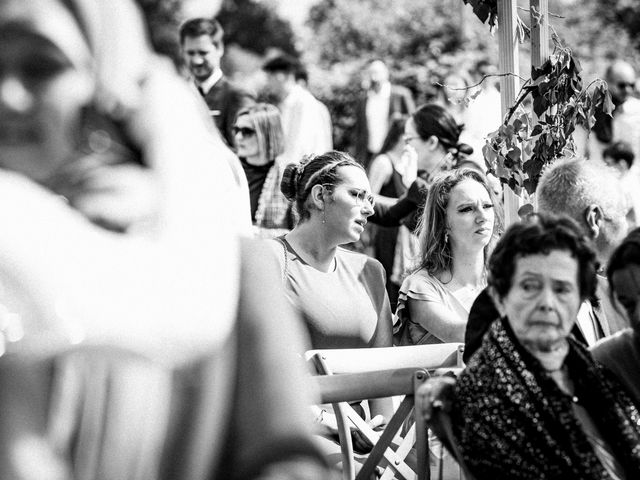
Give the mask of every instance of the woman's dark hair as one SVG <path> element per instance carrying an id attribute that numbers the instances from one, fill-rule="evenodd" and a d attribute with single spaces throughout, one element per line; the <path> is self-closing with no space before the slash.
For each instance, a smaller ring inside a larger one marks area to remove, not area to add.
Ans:
<path id="1" fill-rule="evenodd" d="M 330 151 L 321 155 L 305 157 L 300 163 L 293 163 L 286 166 L 281 183 L 281 191 L 289 201 L 295 202 L 296 209 L 301 221 L 310 217 L 310 209 L 307 202 L 311 189 L 316 185 L 339 185 L 343 181 L 338 172 L 338 168 L 345 166 L 354 166 L 364 171 L 364 168 L 349 155 L 339 151 Z"/>
<path id="2" fill-rule="evenodd" d="M 396 144 L 401 140 L 404 133 L 404 128 L 407 120 L 407 116 L 397 116 L 392 119 L 389 125 L 389 129 L 381 147 L 379 152 L 380 154 L 385 153 L 393 149 Z"/>
<path id="3" fill-rule="evenodd" d="M 431 135 L 437 137 L 441 145 L 456 158 L 460 155 L 471 155 L 473 152 L 473 148 L 466 144 L 459 142 L 459 138 L 464 126 L 457 123 L 452 114 L 442 106 L 434 103 L 429 103 L 421 106 L 413 113 L 412 117 L 417 132 L 423 140 L 427 140 Z"/>
<path id="4" fill-rule="evenodd" d="M 546 255 L 555 250 L 568 251 L 578 263 L 578 281 L 581 300 L 594 297 L 596 285 L 596 273 L 598 266 L 595 250 L 578 223 L 568 216 L 560 215 L 542 214 L 533 214 L 527 219 L 511 226 L 498 242 L 489 261 L 489 273 L 488 284 L 493 288 L 500 298 L 504 298 L 510 290 L 518 259 L 532 255 L 541 254 Z"/>
<path id="5" fill-rule="evenodd" d="M 610 287 L 610 296 L 612 300 L 615 298 L 614 286 L 611 280 L 615 272 L 623 269 L 629 265 L 640 265 L 640 228 L 636 228 L 629 233 L 614 251 L 609 260 L 606 272 Z M 613 302 L 614 306 L 616 303 L 614 300 Z"/>

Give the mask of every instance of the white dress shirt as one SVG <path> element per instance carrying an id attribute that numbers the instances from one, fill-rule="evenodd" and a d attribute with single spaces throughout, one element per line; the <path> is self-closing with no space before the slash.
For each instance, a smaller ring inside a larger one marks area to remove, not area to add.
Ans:
<path id="1" fill-rule="evenodd" d="M 371 90 L 367 93 L 366 110 L 366 116 L 368 132 L 368 150 L 373 153 L 378 153 L 382 146 L 388 131 L 389 125 L 388 125 L 391 90 L 391 84 L 387 82 L 383 84 L 378 92 Z"/>

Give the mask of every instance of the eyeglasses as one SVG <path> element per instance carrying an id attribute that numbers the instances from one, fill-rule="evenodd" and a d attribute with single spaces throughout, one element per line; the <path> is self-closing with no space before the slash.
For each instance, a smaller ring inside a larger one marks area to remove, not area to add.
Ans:
<path id="1" fill-rule="evenodd" d="M 370 193 L 366 190 L 353 187 L 350 187 L 345 185 L 345 187 L 348 191 L 351 196 L 355 199 L 355 204 L 360 207 L 363 206 L 366 201 L 372 209 L 375 205 L 375 197 Z M 322 187 L 329 189 L 333 189 L 335 185 L 329 184 L 323 184 Z"/>
<path id="2" fill-rule="evenodd" d="M 635 88 L 635 82 L 619 82 L 618 81 L 617 86 L 620 90 L 633 89 Z"/>
<path id="3" fill-rule="evenodd" d="M 257 132 L 253 129 L 248 127 L 243 127 L 233 126 L 232 129 L 233 134 L 236 135 L 239 133 L 244 137 L 248 137 L 253 135 Z"/>
<path id="4" fill-rule="evenodd" d="M 413 136 L 409 135 L 403 135 L 403 137 L 402 138 L 405 144 L 409 144 L 412 140 L 416 139 L 420 139 L 421 137 L 417 135 Z"/>

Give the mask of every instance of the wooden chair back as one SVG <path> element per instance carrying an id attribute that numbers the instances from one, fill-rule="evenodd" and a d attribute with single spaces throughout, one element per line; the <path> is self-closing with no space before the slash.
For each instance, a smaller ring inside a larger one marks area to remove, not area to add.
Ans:
<path id="1" fill-rule="evenodd" d="M 343 480 L 369 479 L 379 464 L 386 467 L 382 479 L 413 479 L 426 480 L 430 478 L 427 427 L 422 418 L 415 418 L 415 425 L 402 439 L 396 435 L 402 425 L 412 412 L 414 403 L 414 395 L 417 388 L 428 379 L 431 372 L 441 369 L 462 367 L 463 344 L 449 343 L 445 344 L 363 349 L 312 350 L 306 353 L 306 359 L 313 364 L 318 375 L 312 378 L 323 403 L 332 403 L 337 420 L 343 465 Z M 371 430 L 366 422 L 349 406 L 347 402 L 389 397 L 400 395 L 404 398 L 381 435 Z M 355 477 L 355 464 L 350 432 L 351 424 L 374 445 L 359 473 Z M 418 464 L 410 467 L 406 462 L 407 456 L 415 443 Z M 395 450 L 391 446 L 394 439 L 398 445 Z"/>

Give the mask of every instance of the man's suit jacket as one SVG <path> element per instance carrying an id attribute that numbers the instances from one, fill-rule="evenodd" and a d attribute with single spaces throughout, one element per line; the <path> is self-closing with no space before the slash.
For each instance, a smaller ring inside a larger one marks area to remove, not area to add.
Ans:
<path id="1" fill-rule="evenodd" d="M 207 93 L 203 98 L 207 104 L 211 116 L 225 141 L 228 145 L 233 146 L 233 137 L 232 128 L 234 124 L 236 115 L 239 110 L 255 103 L 255 96 L 251 93 L 239 87 L 228 80 L 223 76 Z"/>
<path id="2" fill-rule="evenodd" d="M 368 150 L 369 131 L 367 121 L 366 113 L 367 95 L 365 91 L 358 101 L 356 108 L 355 137 L 355 154 L 357 159 L 365 165 L 368 161 L 370 156 Z M 415 104 L 411 93 L 407 88 L 397 85 L 391 85 L 391 89 L 389 111 L 389 121 L 399 116 L 409 115 L 415 111 Z"/>

